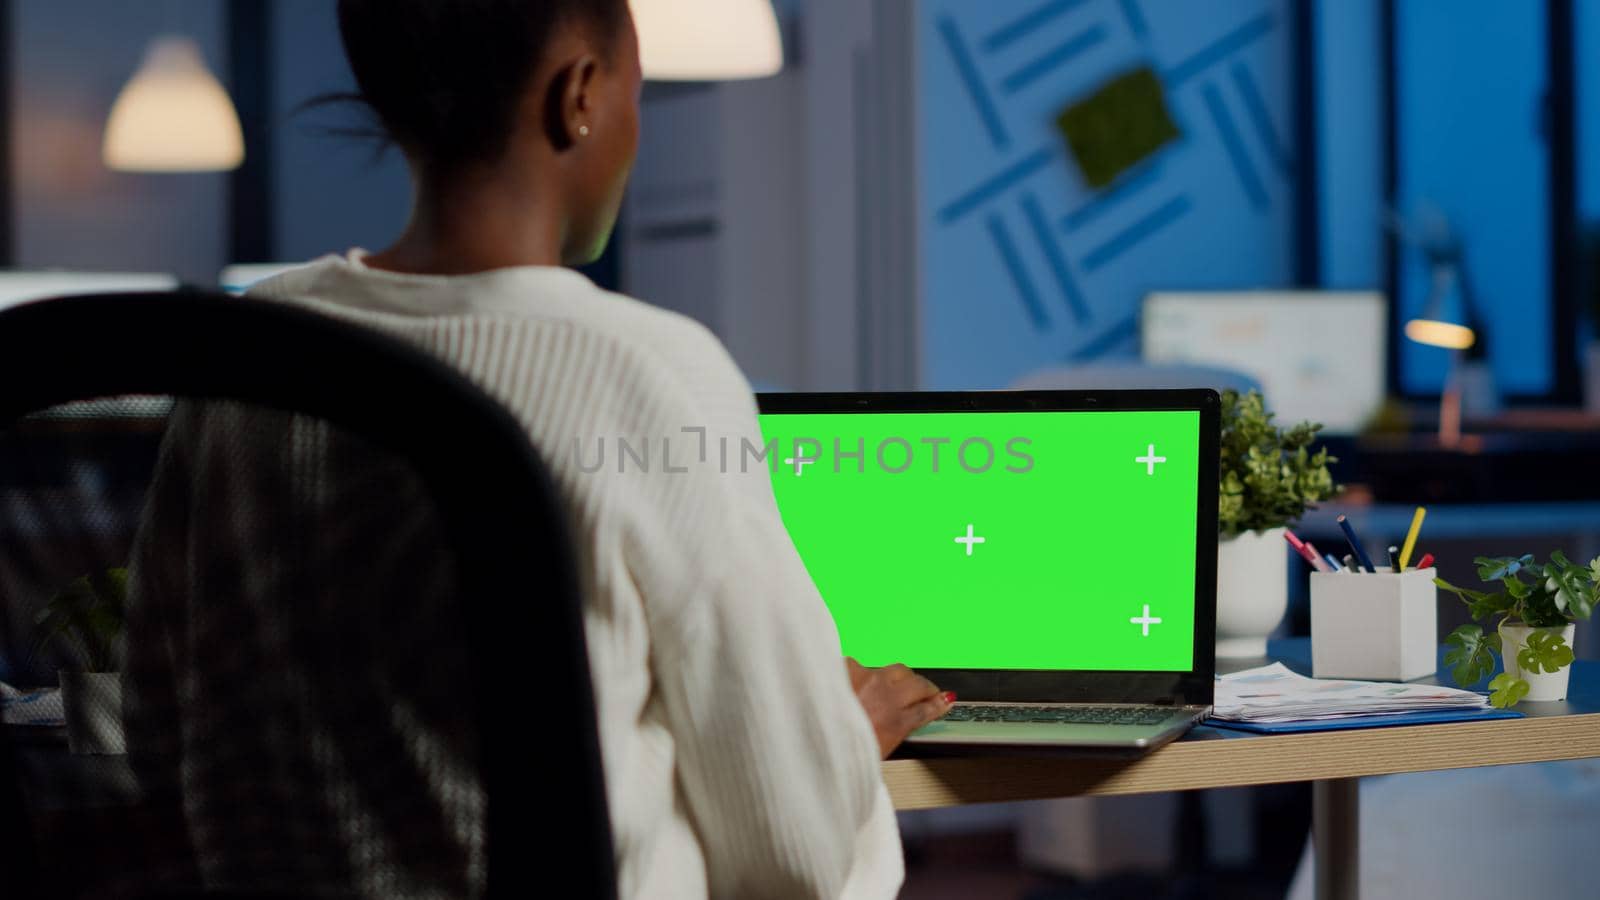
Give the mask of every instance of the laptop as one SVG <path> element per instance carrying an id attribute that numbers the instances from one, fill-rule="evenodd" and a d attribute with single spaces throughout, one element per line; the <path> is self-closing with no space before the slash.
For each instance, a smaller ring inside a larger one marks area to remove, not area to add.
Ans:
<path id="1" fill-rule="evenodd" d="M 1213 697 L 1220 398 L 1211 390 L 872 394 L 761 394 L 758 401 L 774 491 L 787 529 L 835 620 L 845 654 L 870 667 L 904 663 L 960 697 L 950 715 L 910 736 L 919 745 L 1071 747 L 1142 750 L 1173 740 L 1209 713 Z"/>

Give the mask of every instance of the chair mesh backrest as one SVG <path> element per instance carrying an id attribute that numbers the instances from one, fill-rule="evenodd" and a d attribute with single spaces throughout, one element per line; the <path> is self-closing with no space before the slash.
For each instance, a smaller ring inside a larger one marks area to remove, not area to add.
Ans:
<path id="1" fill-rule="evenodd" d="M 154 891 L 201 889 L 385 897 L 459 897 L 483 894 L 490 884 L 487 759 L 490 741 L 505 743 L 506 729 L 485 724 L 484 653 L 506 654 L 506 646 L 485 647 L 471 611 L 483 598 L 483 560 L 462 553 L 454 495 L 404 448 L 290 404 L 201 396 L 196 391 L 56 407 L 0 429 L 0 680 L 10 686 L 5 730 L 20 783 L 21 822 L 37 863 L 34 896 L 145 896 Z M 527 605 L 561 599 L 540 596 L 540 577 L 505 564 L 497 587 Z M 113 680 L 75 673 L 107 667 L 121 674 Z M 514 631 L 530 624 L 509 613 L 503 628 Z M 593 803 L 563 815 L 602 816 Z"/>

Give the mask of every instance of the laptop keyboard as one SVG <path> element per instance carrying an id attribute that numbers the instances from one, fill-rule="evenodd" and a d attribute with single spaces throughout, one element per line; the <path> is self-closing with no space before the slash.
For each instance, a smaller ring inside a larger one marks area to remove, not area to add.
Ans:
<path id="1" fill-rule="evenodd" d="M 1175 709 L 1158 707 L 1098 706 L 1072 706 L 1038 707 L 988 705 L 957 705 L 943 720 L 950 722 L 996 722 L 1119 725 L 1152 725 L 1165 721 L 1173 715 Z"/>

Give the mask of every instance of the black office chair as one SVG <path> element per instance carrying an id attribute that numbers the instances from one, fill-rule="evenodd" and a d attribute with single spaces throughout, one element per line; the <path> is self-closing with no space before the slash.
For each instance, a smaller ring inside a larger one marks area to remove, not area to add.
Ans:
<path id="1" fill-rule="evenodd" d="M 0 680 L 26 692 L 6 705 L 7 719 L 40 721 L 0 727 L 0 896 L 395 896 L 433 891 L 523 898 L 560 884 L 563 897 L 614 897 L 613 855 L 576 574 L 559 498 L 525 434 L 508 412 L 442 363 L 394 339 L 285 305 L 183 292 L 51 300 L 0 312 Z M 122 706 L 83 686 L 67 701 L 65 730 L 47 706 L 56 671 L 88 666 L 122 669 Z M 120 608 L 126 607 L 126 635 L 113 637 Z"/>

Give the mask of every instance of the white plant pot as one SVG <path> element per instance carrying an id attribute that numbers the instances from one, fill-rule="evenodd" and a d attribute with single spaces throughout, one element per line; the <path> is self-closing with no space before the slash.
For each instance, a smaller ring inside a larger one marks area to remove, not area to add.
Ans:
<path id="1" fill-rule="evenodd" d="M 126 753 L 122 714 L 122 686 L 119 673 L 91 673 L 62 671 L 58 674 L 70 752 L 75 754 L 104 755 L 119 755 Z"/>
<path id="2" fill-rule="evenodd" d="M 1287 606 L 1288 550 L 1283 527 L 1262 532 L 1248 532 L 1219 542 L 1218 563 L 1216 654 L 1218 658 L 1257 658 L 1266 656 L 1268 637 L 1283 619 Z"/>
<path id="3" fill-rule="evenodd" d="M 1540 702 L 1565 700 L 1567 694 L 1571 665 L 1565 666 L 1555 673 L 1523 671 L 1517 663 L 1517 655 L 1526 646 L 1529 636 L 1536 632 L 1561 633 L 1569 647 L 1573 646 L 1576 625 L 1570 623 L 1562 627 L 1535 628 L 1524 625 L 1502 623 L 1499 629 L 1502 640 L 1502 655 L 1505 671 L 1513 677 L 1524 679 L 1528 684 L 1530 689 L 1524 700 Z"/>

